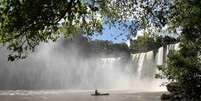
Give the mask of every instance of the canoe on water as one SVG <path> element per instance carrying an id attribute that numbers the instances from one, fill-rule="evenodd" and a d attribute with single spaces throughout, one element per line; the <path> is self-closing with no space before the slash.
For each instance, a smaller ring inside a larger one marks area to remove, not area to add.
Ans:
<path id="1" fill-rule="evenodd" d="M 91 94 L 91 96 L 108 96 L 110 94 L 108 93 L 103 93 L 99 94 Z"/>

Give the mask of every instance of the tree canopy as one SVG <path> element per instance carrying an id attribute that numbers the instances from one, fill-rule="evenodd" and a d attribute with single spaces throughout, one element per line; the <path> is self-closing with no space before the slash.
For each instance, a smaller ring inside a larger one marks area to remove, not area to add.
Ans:
<path id="1" fill-rule="evenodd" d="M 41 42 L 46 42 L 49 40 L 56 40 L 62 32 L 66 36 L 73 35 L 73 34 L 82 32 L 83 34 L 87 33 L 89 34 L 93 31 L 101 31 L 102 27 L 101 21 L 99 19 L 96 12 L 102 13 L 101 7 L 105 5 L 106 1 L 103 1 L 96 6 L 100 6 L 99 8 L 95 7 L 95 2 L 85 2 L 81 0 L 25 0 L 1 0 L 0 3 L 0 41 L 2 43 L 15 53 L 13 54 L 14 58 L 20 58 L 24 57 L 26 51 L 33 51 L 35 47 Z M 108 9 L 108 12 L 113 12 Z M 106 16 L 106 14 L 101 14 Z"/>
<path id="2" fill-rule="evenodd" d="M 123 24 L 121 22 L 127 22 L 131 23 L 129 27 L 132 33 L 137 25 L 143 27 L 153 24 L 157 26 L 161 26 L 165 24 L 166 21 L 163 15 L 167 12 L 167 7 L 168 3 L 167 0 L 155 0 L 152 2 L 145 0 L 90 0 L 29 0 L 0 0 L 0 43 L 7 47 L 13 53 L 9 56 L 11 61 L 17 58 L 24 58 L 30 51 L 34 51 L 35 47 L 41 43 L 39 42 L 47 42 L 49 39 L 54 41 L 61 36 L 68 37 L 78 33 L 86 34 L 90 35 L 95 32 L 101 32 L 103 28 L 102 26 L 104 23 L 108 23 L 111 25 L 115 23 Z"/>
<path id="3" fill-rule="evenodd" d="M 145 34 L 143 36 L 139 36 L 138 38 L 134 40 L 130 40 L 130 47 L 133 53 L 148 52 L 148 51 L 157 50 L 161 47 L 166 46 L 170 44 L 174 44 L 179 42 L 179 39 L 177 38 L 172 37 L 168 36 L 164 36 L 164 37 L 160 35 L 151 35 L 147 33 L 143 33 Z"/>
<path id="4" fill-rule="evenodd" d="M 158 68 L 162 70 L 162 77 L 164 77 L 173 82 L 177 82 L 180 87 L 183 89 L 181 89 L 182 94 L 184 94 L 187 99 L 191 101 L 196 101 L 201 99 L 201 53 L 200 55 L 201 49 L 201 22 L 201 1 L 199 0 L 175 0 L 174 3 L 174 7 L 172 7 L 171 12 L 170 20 L 172 24 L 171 23 L 173 30 L 177 27 L 182 27 L 181 32 L 180 46 L 180 50 L 178 51 L 172 51 L 170 55 L 169 53 L 167 64 L 167 66 Z"/>

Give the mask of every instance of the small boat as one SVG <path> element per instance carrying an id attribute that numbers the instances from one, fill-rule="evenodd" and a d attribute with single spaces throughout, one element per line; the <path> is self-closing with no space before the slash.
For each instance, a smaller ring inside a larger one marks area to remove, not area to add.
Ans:
<path id="1" fill-rule="evenodd" d="M 106 96 L 110 94 L 108 93 L 102 93 L 98 92 L 97 88 L 94 93 L 95 94 L 91 94 L 91 96 Z"/>
<path id="2" fill-rule="evenodd" d="M 91 96 L 108 96 L 110 94 L 108 93 L 102 93 L 98 94 L 91 94 Z"/>

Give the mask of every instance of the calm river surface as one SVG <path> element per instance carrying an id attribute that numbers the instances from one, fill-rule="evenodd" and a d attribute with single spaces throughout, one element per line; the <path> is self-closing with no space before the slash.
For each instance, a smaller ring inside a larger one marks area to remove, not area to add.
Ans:
<path id="1" fill-rule="evenodd" d="M 160 94 L 161 96 L 162 92 L 150 92 L 138 93 L 131 91 L 113 91 L 101 90 L 101 92 L 108 92 L 111 94 L 108 96 L 91 96 L 90 94 L 94 92 L 92 91 L 73 91 L 75 90 L 70 91 L 58 90 L 44 91 L 40 91 L 22 90 L 18 90 L 12 91 L 14 90 L 5 91 L 1 90 L 3 91 L 0 91 L 0 101 L 160 101 Z"/>

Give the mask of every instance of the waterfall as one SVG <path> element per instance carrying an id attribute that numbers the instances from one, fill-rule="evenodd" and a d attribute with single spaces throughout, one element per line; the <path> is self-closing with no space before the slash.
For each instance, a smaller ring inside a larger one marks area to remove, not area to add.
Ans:
<path id="1" fill-rule="evenodd" d="M 180 43 L 175 43 L 177 44 L 171 44 L 167 45 L 167 51 L 166 55 L 168 55 L 170 50 L 179 50 L 180 49 L 179 46 Z"/>
<path id="2" fill-rule="evenodd" d="M 160 47 L 157 51 L 155 58 L 154 57 L 153 51 L 151 51 L 143 53 L 131 54 L 133 62 L 137 64 L 138 64 L 137 67 L 137 77 L 142 78 L 142 77 L 147 75 L 151 76 L 152 74 L 152 78 L 154 74 L 158 72 L 157 68 L 155 67 L 158 65 L 162 65 L 166 62 L 167 58 L 167 56 L 171 50 L 179 50 L 179 43 L 176 44 L 172 44 L 162 47 Z M 153 71 L 154 70 L 156 71 Z M 143 74 L 145 75 L 142 75 Z"/>
<path id="3" fill-rule="evenodd" d="M 137 64 L 137 77 L 140 78 L 144 75 L 142 75 L 144 70 L 145 71 L 147 71 L 145 70 L 150 68 L 148 67 L 153 65 L 153 58 L 154 54 L 153 56 L 153 51 L 151 51 L 146 53 L 133 54 L 131 55 L 132 57 L 133 62 Z"/>
<path id="4" fill-rule="evenodd" d="M 162 61 L 160 57 L 163 57 L 163 48 L 160 48 L 158 51 L 158 53 L 155 58 L 154 53 L 155 52 L 151 51 L 142 53 L 132 54 L 131 53 L 132 61 L 133 63 L 132 68 L 136 68 L 136 72 L 134 73 L 136 78 L 135 78 L 134 82 L 135 81 L 134 85 L 138 87 L 142 87 L 142 86 L 146 89 L 148 89 L 154 91 L 164 91 L 165 89 L 165 87 L 161 87 L 162 80 L 156 79 L 155 80 L 155 76 L 157 69 L 157 63 L 160 63 Z"/>
<path id="5" fill-rule="evenodd" d="M 179 44 L 180 46 L 180 43 L 176 43 L 174 47 L 174 50 L 179 50 L 180 48 Z"/>
<path id="6" fill-rule="evenodd" d="M 154 75 L 156 72 L 156 65 L 160 65 L 165 62 L 163 58 L 165 53 L 163 47 L 159 48 L 155 58 L 153 50 L 145 53 L 131 54 L 131 61 L 127 60 L 126 61 L 120 57 L 107 57 L 107 55 L 98 57 L 82 57 L 82 52 L 75 44 L 69 45 L 67 48 L 60 45 L 62 44 L 58 42 L 54 43 L 43 44 L 39 46 L 36 52 L 32 54 L 25 60 L 21 60 L 16 62 L 10 63 L 6 61 L 7 54 L 0 54 L 0 65 L 0 89 L 74 89 L 72 90 L 79 89 L 126 89 L 138 91 L 152 91 L 161 90 L 161 88 L 158 88 L 161 82 L 159 82 L 154 79 Z M 166 51 L 168 52 L 173 46 L 176 50 L 177 45 L 168 45 Z M 2 48 L 0 53 L 6 53 Z"/>
<path id="7" fill-rule="evenodd" d="M 162 65 L 164 62 L 164 48 L 162 47 L 161 46 L 158 50 L 158 52 L 156 56 L 156 60 L 157 58 L 156 63 L 158 65 Z"/>
<path id="8" fill-rule="evenodd" d="M 75 44 L 71 45 L 66 48 L 60 45 L 62 44 L 58 42 L 56 43 L 50 43 L 39 46 L 36 52 L 30 55 L 27 59 L 14 62 L 13 63 L 7 62 L 7 55 L 5 54 L 0 54 L 1 58 L 0 59 L 0 65 L 1 63 L 0 70 L 0 89 L 68 89 L 72 89 L 74 90 L 79 89 L 83 90 L 96 89 L 132 89 L 133 85 L 133 78 L 134 78 L 132 70 L 129 66 L 129 62 L 127 63 L 123 63 L 121 58 L 115 58 L 107 57 L 107 55 L 103 56 L 86 57 L 82 57 L 82 49 L 81 52 L 78 46 L 77 48 Z M 4 49 L 2 52 L 3 53 Z"/>
<path id="9" fill-rule="evenodd" d="M 140 54 L 138 64 L 137 74 L 138 76 L 136 77 L 140 78 L 141 76 L 142 71 L 143 67 L 143 65 L 145 57 L 145 55 L 147 54 L 144 53 Z"/>
<path id="10" fill-rule="evenodd" d="M 137 78 L 143 80 L 147 80 L 148 78 L 148 81 L 153 82 L 155 83 L 154 87 L 156 87 L 153 89 L 157 89 L 157 84 L 162 84 L 162 82 L 166 81 L 164 80 L 156 80 L 154 77 L 155 74 L 160 72 L 158 71 L 157 66 L 158 65 L 162 65 L 166 62 L 167 58 L 167 56 L 171 50 L 179 50 L 179 43 L 175 44 L 171 44 L 163 47 L 160 47 L 156 52 L 158 53 L 154 54 L 153 53 L 155 52 L 151 51 L 142 53 L 132 54 L 131 53 L 132 60 L 134 64 L 138 64 L 137 65 L 133 65 L 133 68 L 137 68 L 136 71 L 136 76 Z M 163 88 L 158 88 L 161 89 Z"/>

